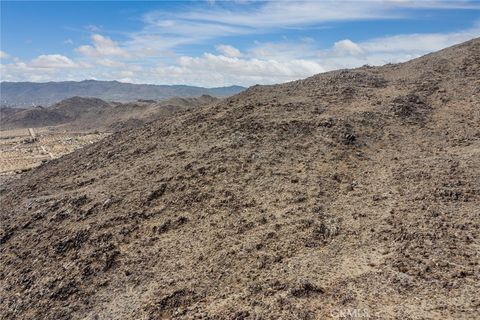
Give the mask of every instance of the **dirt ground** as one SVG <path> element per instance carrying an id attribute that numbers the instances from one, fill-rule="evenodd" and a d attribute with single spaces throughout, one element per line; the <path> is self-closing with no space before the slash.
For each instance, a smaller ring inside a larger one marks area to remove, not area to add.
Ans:
<path id="1" fill-rule="evenodd" d="M 0 130 L 0 176 L 4 177 L 25 172 L 50 160 L 72 152 L 77 149 L 89 144 L 93 143 L 109 135 L 108 133 L 88 132 L 74 132 L 62 130 L 62 128 L 54 127 L 42 127 L 40 128 Z"/>
<path id="2" fill-rule="evenodd" d="M 335 71 L 280 85 L 252 87 L 239 95 L 134 129 L 119 132 L 28 172 L 2 186 L 0 193 L 2 203 L 0 235 L 0 313 L 3 319 L 467 319 L 480 319 L 480 204 L 480 39 L 475 40 L 401 64 Z"/>

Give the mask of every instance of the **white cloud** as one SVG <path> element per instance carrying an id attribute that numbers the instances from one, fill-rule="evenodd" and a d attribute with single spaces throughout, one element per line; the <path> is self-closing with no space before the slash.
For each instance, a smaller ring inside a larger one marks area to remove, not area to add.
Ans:
<path id="1" fill-rule="evenodd" d="M 240 51 L 236 48 L 230 45 L 221 44 L 216 46 L 216 49 L 221 53 L 227 57 L 231 57 L 231 58 L 235 57 L 239 57 L 242 55 Z"/>
<path id="2" fill-rule="evenodd" d="M 71 80 L 80 78 L 83 79 L 89 78 L 89 76 L 91 65 L 85 62 L 79 61 L 75 61 L 65 56 L 58 54 L 50 54 L 46 55 L 41 55 L 29 61 L 26 61 L 16 57 L 12 59 L 10 63 L 4 63 L 0 64 L 2 81 L 48 81 Z"/>
<path id="3" fill-rule="evenodd" d="M 99 59 L 94 61 L 96 62 L 96 63 L 103 66 L 113 68 L 122 68 L 126 66 L 125 63 L 122 62 L 109 59 Z"/>
<path id="4" fill-rule="evenodd" d="M 0 59 L 8 59 L 10 56 L 5 52 L 0 50 Z"/>
<path id="5" fill-rule="evenodd" d="M 83 55 L 92 57 L 113 56 L 127 57 L 131 55 L 125 50 L 119 47 L 118 43 L 107 37 L 105 37 L 99 34 L 94 34 L 91 38 L 93 42 L 93 46 L 89 45 L 84 45 L 77 48 L 76 51 Z"/>
<path id="6" fill-rule="evenodd" d="M 301 42 L 266 42 L 264 43 L 256 42 L 254 47 L 248 49 L 247 53 L 249 57 L 257 57 L 262 59 L 266 59 L 282 61 L 286 61 L 296 59 L 315 59 L 315 51 L 318 50 L 315 43 L 312 39 L 306 42 L 303 38 Z"/>
<path id="7" fill-rule="evenodd" d="M 341 55 L 358 55 L 363 53 L 364 52 L 362 48 L 357 44 L 348 39 L 346 39 L 334 43 L 334 48 L 335 52 Z"/>
<path id="8" fill-rule="evenodd" d="M 333 50 L 324 50 L 319 52 L 319 58 L 322 59 L 324 67 L 328 70 L 357 67 L 365 64 L 374 65 L 403 62 L 420 56 L 428 53 L 436 51 L 480 36 L 480 24 L 475 24 L 472 28 L 462 31 L 447 33 L 405 34 L 376 38 L 360 42 L 354 42 L 350 40 L 342 40 L 335 43 Z"/>
<path id="9" fill-rule="evenodd" d="M 161 65 L 156 70 L 158 74 L 155 78 L 166 83 L 187 83 L 205 86 L 217 86 L 237 84 L 244 85 L 279 83 L 307 77 L 322 72 L 336 69 L 358 67 L 365 64 L 374 65 L 401 62 L 480 36 L 480 26 L 477 25 L 470 29 L 457 32 L 441 34 L 410 34 L 376 38 L 361 42 L 357 42 L 347 39 L 337 41 L 330 49 L 320 49 L 316 43 L 310 41 L 275 43 L 258 43 L 240 57 L 230 57 L 208 53 L 198 57 L 183 56 L 179 59 L 177 64 L 168 66 Z"/>
<path id="10" fill-rule="evenodd" d="M 65 44 L 73 45 L 74 43 L 72 39 L 65 39 L 64 41 L 64 45 Z"/>
<path id="11" fill-rule="evenodd" d="M 366 41 L 360 44 L 361 47 L 368 52 L 411 52 L 424 53 L 439 50 L 457 43 L 463 42 L 476 37 L 480 36 L 480 24 L 471 29 L 462 31 L 442 34 L 438 33 L 424 34 L 411 34 L 391 36 L 374 39 Z"/>
<path id="12" fill-rule="evenodd" d="M 50 55 L 41 55 L 34 59 L 30 62 L 29 66 L 35 68 L 75 68 L 79 66 L 67 57 L 62 55 L 56 54 Z"/>
<path id="13" fill-rule="evenodd" d="M 250 85 L 258 83 L 269 84 L 288 81 L 303 78 L 314 73 L 324 72 L 324 70 L 320 64 L 314 61 L 302 60 L 281 61 L 273 60 L 262 60 L 257 58 L 245 59 L 207 53 L 200 57 L 192 57 L 184 56 L 179 59 L 178 65 L 170 66 L 160 66 L 156 69 L 158 78 L 162 79 L 168 83 L 190 83 L 203 86 L 219 86 L 235 84 L 244 85 Z"/>

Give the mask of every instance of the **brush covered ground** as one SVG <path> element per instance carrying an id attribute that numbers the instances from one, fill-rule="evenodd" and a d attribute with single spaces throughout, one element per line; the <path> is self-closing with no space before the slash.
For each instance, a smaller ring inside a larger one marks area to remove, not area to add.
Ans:
<path id="1" fill-rule="evenodd" d="M 480 208 L 480 40 L 475 40 L 401 64 L 336 71 L 281 85 L 253 87 L 236 96 L 131 130 L 119 132 L 81 150 L 50 162 L 1 187 L 0 242 L 0 313 L 4 319 L 279 319 L 312 319 L 335 318 L 355 309 L 372 319 L 469 319 L 480 318 L 479 244 Z"/>

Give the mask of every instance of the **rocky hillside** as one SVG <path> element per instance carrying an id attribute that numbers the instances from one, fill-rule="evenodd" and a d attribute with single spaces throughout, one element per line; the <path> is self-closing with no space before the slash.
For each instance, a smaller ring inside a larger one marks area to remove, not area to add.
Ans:
<path id="1" fill-rule="evenodd" d="M 36 127 L 57 125 L 63 123 L 70 121 L 71 119 L 64 115 L 48 108 L 40 106 L 28 109 L 12 108 L 1 108 L 2 112 L 0 115 L 0 128 L 3 130 L 7 129 L 20 128 Z"/>
<path id="2" fill-rule="evenodd" d="M 281 85 L 252 87 L 239 95 L 131 130 L 121 132 L 83 149 L 46 164 L 3 186 L 0 238 L 0 314 L 6 319 L 323 319 L 355 314 L 377 319 L 471 319 L 480 318 L 480 272 L 478 254 L 480 247 L 480 39 L 475 40 L 401 64 L 336 71 Z"/>
<path id="3" fill-rule="evenodd" d="M 35 105 L 49 106 L 60 101 L 74 96 L 93 97 L 111 101 L 130 102 L 140 99 L 161 100 L 169 99 L 175 97 L 192 97 L 204 95 L 211 95 L 217 97 L 224 97 L 239 93 L 246 88 L 240 86 L 236 86 L 209 88 L 181 85 L 157 85 L 124 83 L 116 81 L 106 81 L 86 80 L 77 82 L 76 81 L 54 82 L 39 83 L 29 82 L 0 82 L 0 89 L 1 94 L 0 103 L 7 106 L 28 107 Z"/>

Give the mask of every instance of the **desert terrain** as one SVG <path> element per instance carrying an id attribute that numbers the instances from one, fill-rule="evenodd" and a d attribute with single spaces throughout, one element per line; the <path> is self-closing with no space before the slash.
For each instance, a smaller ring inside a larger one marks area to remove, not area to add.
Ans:
<path id="1" fill-rule="evenodd" d="M 10 176 L 27 171 L 43 163 L 69 153 L 85 145 L 93 143 L 108 135 L 110 133 L 88 132 L 75 132 L 63 130 L 55 127 L 42 127 L 38 128 L 25 128 L 6 130 L 0 130 L 0 176 L 4 178 Z"/>
<path id="2" fill-rule="evenodd" d="M 392 319 L 480 319 L 480 50 L 480 39 L 476 39 L 400 64 L 333 71 L 279 85 L 254 86 L 237 95 L 118 132 L 29 171 L 1 186 L 0 267 L 0 313 L 3 319 L 332 319 L 345 318 Z"/>
<path id="3" fill-rule="evenodd" d="M 84 146 L 95 142 L 117 131 L 128 130 L 142 125 L 156 119 L 168 117 L 176 113 L 210 103 L 219 100 L 210 96 L 205 95 L 198 97 L 187 98 L 175 97 L 164 101 L 144 100 L 124 103 L 114 102 L 107 102 L 98 98 L 80 97 L 72 97 L 61 101 L 49 107 L 19 108 L 0 108 L 0 181 L 13 178 L 17 174 L 22 173 L 53 159 L 60 157 Z"/>

